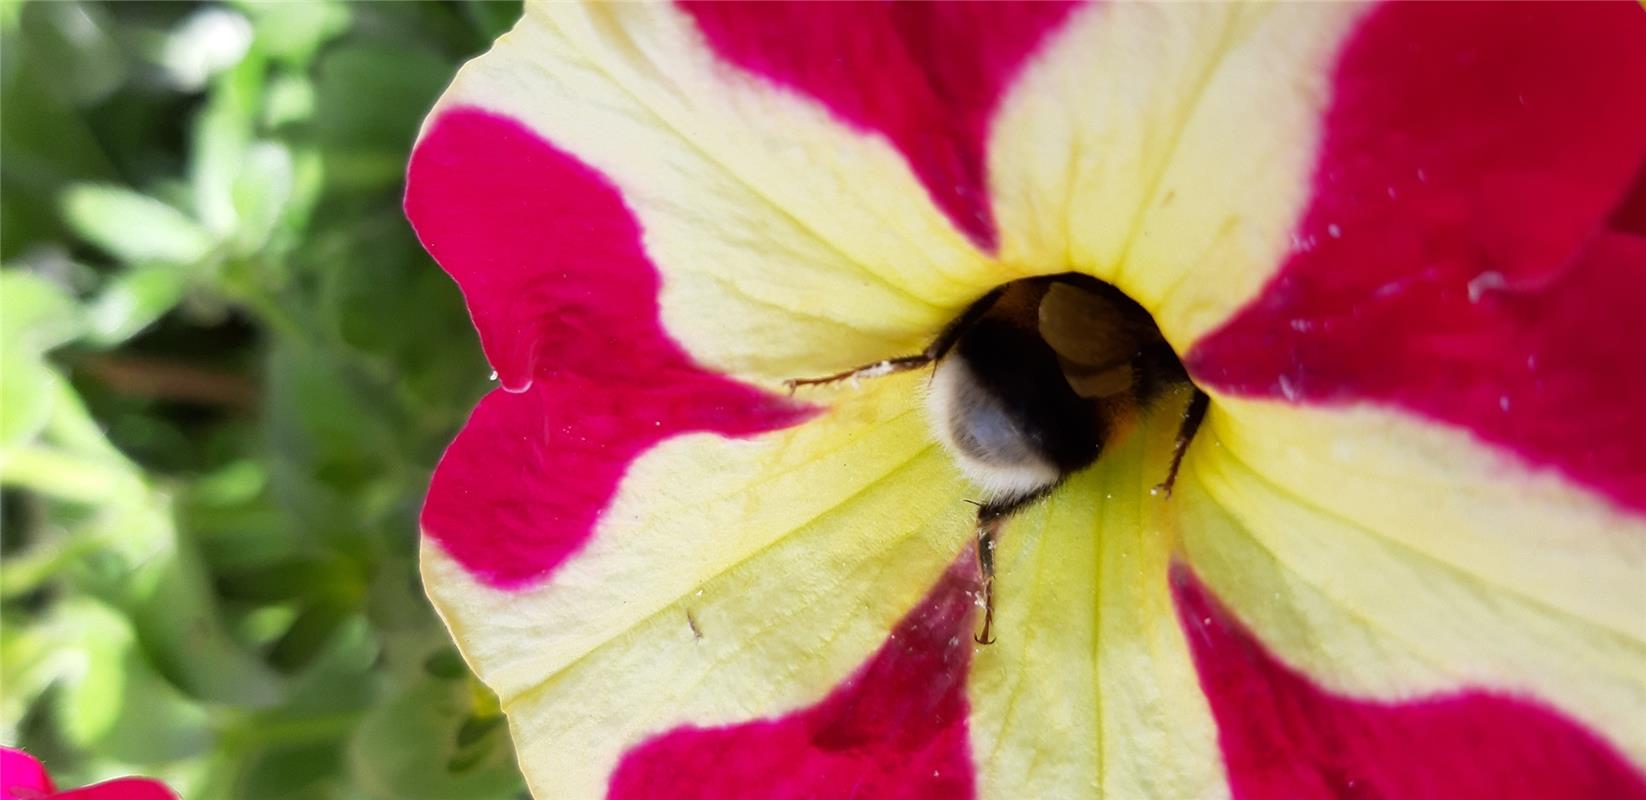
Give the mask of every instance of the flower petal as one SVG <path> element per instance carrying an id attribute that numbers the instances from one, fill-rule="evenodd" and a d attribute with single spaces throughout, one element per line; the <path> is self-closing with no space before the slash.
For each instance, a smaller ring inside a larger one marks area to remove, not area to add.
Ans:
<path id="1" fill-rule="evenodd" d="M 904 109 L 839 88 L 862 61 L 834 69 L 739 26 L 745 8 L 536 5 L 516 31 L 460 76 L 419 146 L 407 203 L 419 231 L 463 285 L 506 387 L 532 391 L 489 397 L 435 479 L 424 567 L 431 595 L 481 674 L 505 699 L 529 779 L 560 797 L 643 789 L 680 760 L 737 746 L 801 762 L 792 793 L 920 775 L 909 764 L 961 765 L 966 734 L 981 796 L 1220 796 L 1219 745 L 1243 794 L 1241 729 L 1206 666 L 1223 657 L 1185 640 L 1166 565 L 1180 558 L 1223 600 L 1281 699 L 1351 716 L 1374 706 L 1403 721 L 1414 697 L 1517 697 L 1507 714 L 1568 753 L 1620 752 L 1646 764 L 1646 743 L 1629 727 L 1645 704 L 1646 636 L 1633 589 L 1646 572 L 1644 523 L 1535 468 L 1550 465 L 1628 508 L 1639 471 L 1625 403 L 1598 397 L 1597 364 L 1641 362 L 1624 314 L 1640 252 L 1625 238 L 1590 234 L 1622 196 L 1637 119 L 1594 103 L 1639 77 L 1620 45 L 1638 23 L 1534 8 L 1148 7 L 1123 4 L 1064 12 L 1042 27 L 1005 25 L 1001 48 L 975 60 L 882 24 L 864 39 L 903 44 L 934 90 Z M 954 584 L 941 579 L 971 530 L 953 467 L 933 446 L 914 403 L 919 379 L 900 375 L 837 396 L 814 416 L 718 373 L 755 381 L 810 375 L 916 349 L 975 294 L 1012 276 L 1073 268 L 1111 279 L 1153 308 L 1173 342 L 1200 342 L 1191 368 L 1224 388 L 1171 501 L 1148 496 L 1176 424 L 1156 424 L 1008 528 L 999 557 L 1001 642 L 962 666 L 935 637 L 913 654 L 885 641 L 898 620 L 953 619 Z M 873 740 L 842 762 L 823 731 L 885 724 L 865 700 L 904 685 L 902 668 L 939 661 L 936 704 L 952 711 L 951 677 L 966 674 L 970 716 Z M 1516 387 L 1541 394 L 1535 412 L 1502 429 L 1480 422 L 1481 392 L 1508 379 L 1522 336 L 1579 358 Z M 1494 126 L 1510 83 L 1551 91 L 1548 102 Z M 1419 188 L 1380 182 L 1418 156 L 1445 159 L 1451 175 L 1410 172 Z M 1525 198 L 1530 185 L 1563 202 L 1545 219 L 1476 185 Z M 1573 120 L 1613 122 L 1590 154 L 1568 147 Z M 1455 387 L 1418 365 L 1437 341 L 1459 369 Z M 1509 272 L 1480 284 L 1459 252 L 1501 258 Z M 1387 302 L 1374 292 L 1388 280 L 1426 280 L 1434 241 L 1441 288 L 1400 285 Z M 446 148 L 447 122 L 490 119 L 483 136 Z M 976 201 L 978 130 L 987 130 L 989 204 Z M 1385 335 L 1398 348 L 1366 349 L 1336 332 Z M 1360 302 L 1398 330 L 1357 327 Z M 1381 402 L 1384 406 L 1318 409 L 1293 403 Z M 1362 234 L 1376 247 L 1320 246 Z M 924 144 L 900 125 L 937 127 Z M 1571 325 L 1582 300 L 1602 312 Z M 1383 64 L 1395 52 L 1421 68 Z"/>
<path id="2" fill-rule="evenodd" d="M 1173 589 L 1203 683 L 1219 722 L 1219 737 L 1235 798 L 1390 797 L 1484 797 L 1524 800 L 1559 797 L 1588 798 L 1646 798 L 1646 781 L 1601 741 L 1558 715 L 1532 703 L 1506 696 L 1473 691 L 1396 703 L 1355 700 L 1334 696 L 1274 659 L 1240 627 L 1185 567 L 1174 568 Z"/>
<path id="3" fill-rule="evenodd" d="M 40 761 L 23 751 L 7 747 L 0 747 L 0 800 L 32 800 L 48 798 L 60 800 L 176 800 L 176 796 L 163 783 L 151 779 L 130 777 L 119 778 L 80 788 L 58 792 L 51 778 Z"/>
<path id="4" fill-rule="evenodd" d="M 698 433 L 672 437 L 632 461 L 589 541 L 546 582 L 508 591 L 486 585 L 431 540 L 423 550 L 427 591 L 482 678 L 499 693 L 510 716 L 527 780 L 553 796 L 598 796 L 623 753 L 665 731 L 687 724 L 703 727 L 781 716 L 816 703 L 869 658 L 970 540 L 972 513 L 953 463 L 931 440 L 918 401 L 922 376 L 904 374 L 840 391 L 838 401 L 803 425 L 740 440 Z M 540 482 L 521 491 L 553 494 L 555 484 Z"/>
<path id="5" fill-rule="evenodd" d="M 660 440 L 695 430 L 742 437 L 787 426 L 805 418 L 804 409 L 698 368 L 660 328 L 656 306 L 657 277 L 641 249 L 639 231 L 614 190 L 579 162 L 547 145 L 512 121 L 477 111 L 448 111 L 432 124 L 413 158 L 407 206 L 428 249 L 463 286 L 484 343 L 507 388 L 525 394 L 494 393 L 481 404 L 435 473 L 422 518 L 424 530 L 474 573 L 495 586 L 518 586 L 541 578 L 584 544 L 631 459 Z"/>
<path id="6" fill-rule="evenodd" d="M 974 796 L 974 772 L 968 747 L 965 680 L 974 647 L 971 638 L 978 580 L 974 551 L 967 551 L 945 572 L 932 592 L 900 623 L 874 657 L 817 705 L 778 719 L 714 729 L 681 728 L 659 736 L 627 754 L 614 775 L 607 797 L 618 800 L 714 798 L 718 800 L 775 800 L 823 797 L 885 797 L 957 800 Z"/>
<path id="7" fill-rule="evenodd" d="M 1195 376 L 1226 393 L 1312 403 L 1377 402 L 1462 428 L 1533 463 L 1552 468 L 1624 506 L 1646 513 L 1646 427 L 1636 424 L 1646 373 L 1619 365 L 1646 363 L 1646 319 L 1637 308 L 1646 291 L 1646 241 L 1605 234 L 1606 223 L 1646 159 L 1646 104 L 1625 102 L 1646 84 L 1646 11 L 1636 3 L 1520 4 L 1391 4 L 1360 22 L 1337 64 L 1309 203 L 1294 232 L 1301 244 L 1261 294 L 1223 328 L 1196 344 L 1187 361 Z"/>
<path id="8" fill-rule="evenodd" d="M 1637 722 L 1646 709 L 1646 633 L 1638 588 L 1646 570 L 1646 522 L 1639 514 L 1646 439 L 1631 421 L 1643 388 L 1610 365 L 1646 360 L 1646 331 L 1634 309 L 1646 253 L 1630 237 L 1605 231 L 1646 151 L 1646 115 L 1615 100 L 1646 79 L 1646 55 L 1632 44 L 1646 31 L 1646 14 L 1629 5 L 1395 5 L 1364 17 L 1338 61 L 1310 203 L 1299 224 L 1300 247 L 1252 305 L 1190 353 L 1190 370 L 1224 392 L 1188 463 L 1182 490 L 1187 562 L 1266 648 L 1327 690 L 1387 701 L 1458 692 L 1503 693 L 1553 708 L 1641 765 L 1646 757 Z M 1570 135 L 1575 124 L 1606 131 L 1585 142 Z"/>
<path id="9" fill-rule="evenodd" d="M 513 119 L 604 177 L 617 191 L 639 227 L 643 249 L 661 277 L 660 311 L 664 326 L 698 363 L 745 378 L 772 381 L 827 372 L 919 349 L 959 310 L 1007 276 L 940 209 L 895 137 L 867 129 L 816 99 L 734 65 L 713 50 L 691 13 L 667 4 L 532 4 L 517 28 L 459 74 L 434 114 L 466 106 Z M 575 238 L 552 240 L 523 272 L 551 269 L 561 249 L 580 245 Z M 502 346 L 487 347 L 506 386 L 530 380 L 523 364 L 497 360 Z M 444 210 L 437 199 L 407 208 L 420 231 Z M 962 133 L 979 125 L 973 118 L 932 152 L 964 151 Z M 476 306 L 480 327 L 517 331 L 506 318 L 487 323 L 490 312 Z M 958 157 L 933 155 L 920 163 L 948 164 Z M 410 196 L 420 193 L 416 169 L 410 176 Z M 1019 55 L 1032 45 L 1032 25 L 1026 31 Z"/>
<path id="10" fill-rule="evenodd" d="M 1291 227 L 1306 204 L 1332 62 L 1364 8 L 1354 3 L 1258 4 L 1175 4 L 1115 3 L 1083 7 L 1052 35 L 1001 103 L 990 139 L 989 172 L 995 212 L 1001 227 L 1001 260 L 1043 272 L 1080 271 L 1111 282 L 1148 308 L 1168 338 L 1183 348 L 1232 315 L 1270 279 L 1288 251 Z"/>
<path id="11" fill-rule="evenodd" d="M 62 792 L 49 796 L 55 800 L 177 800 L 177 796 L 158 781 L 140 778 L 120 778 L 81 788 Z"/>
<path id="12" fill-rule="evenodd" d="M 4 800 L 10 800 L 14 797 L 23 797 L 25 792 L 47 793 L 54 790 L 54 785 L 49 775 L 40 761 L 27 753 L 10 747 L 0 747 L 0 780 L 0 792 L 4 792 Z"/>
<path id="13" fill-rule="evenodd" d="M 1646 742 L 1637 724 L 1646 706 L 1646 621 L 1640 617 L 1640 582 L 1646 571 L 1646 523 L 1599 503 L 1555 476 L 1534 474 L 1458 434 L 1379 409 L 1309 410 L 1269 403 L 1228 401 L 1203 430 L 1173 500 L 1181 505 L 1185 561 L 1266 649 L 1330 691 L 1389 701 L 1474 690 L 1523 697 L 1554 708 L 1620 749 L 1632 761 L 1646 765 Z"/>
<path id="14" fill-rule="evenodd" d="M 977 653 L 969 686 L 973 748 L 979 769 L 980 796 L 987 798 L 1078 797 L 1150 798 L 1215 797 L 1225 794 L 1212 716 L 1199 689 L 1168 590 L 1167 567 L 1179 542 L 1175 512 L 1180 498 L 1163 498 L 1150 490 L 1162 478 L 1180 419 L 1165 412 L 1146 419 L 1139 430 L 1110 449 L 1094 467 L 1079 474 L 1043 502 L 1013 518 L 1002 533 L 996 555 L 996 643 Z"/>
<path id="15" fill-rule="evenodd" d="M 1239 438 L 1240 422 L 1258 415 L 1245 406 L 1207 420 L 1171 499 L 1152 496 L 1177 429 L 1175 414 L 1158 414 L 1086 472 L 1008 524 L 997 555 L 997 643 L 975 655 L 969 687 L 972 737 L 981 797 L 1256 797 L 1311 796 L 1305 792 L 1268 794 L 1244 770 L 1258 757 L 1295 764 L 1296 775 L 1406 788 L 1443 777 L 1464 790 L 1509 776 L 1531 787 L 1584 786 L 1573 769 L 1593 767 L 1592 779 L 1632 790 L 1645 760 L 1638 722 L 1646 708 L 1646 623 L 1638 614 L 1646 551 L 1634 520 L 1598 504 L 1554 477 L 1533 478 L 1460 437 L 1387 412 L 1360 411 L 1358 435 L 1347 435 L 1342 412 L 1272 405 L 1274 435 L 1264 442 Z M 1551 759 L 1452 758 L 1442 764 L 1370 746 L 1337 762 L 1291 738 L 1265 739 L 1271 727 L 1306 722 L 1263 716 L 1272 705 L 1288 710 L 1307 700 L 1341 736 L 1383 742 L 1402 733 L 1445 744 L 1482 721 L 1515 721 L 1527 737 L 1504 741 L 1505 753 L 1546 744 Z M 1240 647 L 1272 654 L 1259 674 L 1292 676 L 1228 688 L 1211 674 L 1248 665 L 1241 648 L 1206 651 L 1191 620 L 1204 616 L 1167 576 L 1174 560 L 1189 564 L 1229 607 L 1227 626 L 1252 629 Z M 1390 789 L 1381 796 L 1423 796 Z M 1461 790 L 1434 796 L 1477 796 Z"/>
<path id="16" fill-rule="evenodd" d="M 749 4 L 693 1 L 682 4 L 703 31 L 710 46 L 723 58 L 775 83 L 809 95 L 849 124 L 882 134 L 899 149 L 937 205 L 982 248 L 993 251 L 997 239 L 984 165 L 985 144 L 995 105 L 1024 62 L 1049 32 L 1057 28 L 1076 4 L 1071 2 L 882 4 L 871 6 L 793 2 Z"/>

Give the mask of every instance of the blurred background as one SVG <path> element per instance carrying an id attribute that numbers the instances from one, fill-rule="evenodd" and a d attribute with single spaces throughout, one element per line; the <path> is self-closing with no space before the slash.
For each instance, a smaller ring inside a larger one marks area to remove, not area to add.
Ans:
<path id="1" fill-rule="evenodd" d="M 400 212 L 403 167 L 422 117 L 458 66 L 513 23 L 520 7 L 509 2 L 0 2 L 0 649 L 0 743 L 30 750 L 68 787 L 130 772 L 160 777 L 190 800 L 304 798 L 510 798 L 524 796 L 497 703 L 469 674 L 422 595 L 416 567 L 417 516 L 431 467 L 489 380 L 456 288 L 420 249 Z"/>

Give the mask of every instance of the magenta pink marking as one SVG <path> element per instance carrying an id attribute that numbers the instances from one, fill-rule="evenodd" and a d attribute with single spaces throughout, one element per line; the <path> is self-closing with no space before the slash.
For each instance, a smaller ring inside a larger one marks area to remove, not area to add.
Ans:
<path id="1" fill-rule="evenodd" d="M 176 800 L 176 796 L 163 783 L 151 779 L 132 777 L 119 778 L 72 790 L 57 791 L 53 781 L 40 761 L 23 751 L 0 746 L 0 800 Z"/>
<path id="2" fill-rule="evenodd" d="M 1395 3 L 1373 11 L 1349 40 L 1336 69 L 1335 88 L 1315 173 L 1313 203 L 1296 227 L 1294 253 L 1253 303 L 1188 354 L 1192 374 L 1222 391 L 1308 403 L 1379 402 L 1462 427 L 1534 464 L 1549 466 L 1637 511 L 1646 511 L 1646 426 L 1639 423 L 1646 390 L 1646 298 L 1646 239 L 1627 233 L 1629 185 L 1646 158 L 1646 103 L 1630 102 L 1646 84 L 1646 10 L 1624 3 Z"/>
<path id="3" fill-rule="evenodd" d="M 0 800 L 28 800 L 54 791 L 54 784 L 42 763 L 31 755 L 21 750 L 0 746 Z"/>
<path id="4" fill-rule="evenodd" d="M 1068 17 L 1073 2 L 1002 3 L 942 2 L 856 4 L 820 2 L 693 2 L 680 3 L 703 31 L 710 46 L 728 62 L 816 100 L 848 124 L 882 134 L 901 152 L 938 207 L 981 248 L 993 250 L 997 242 L 986 171 L 986 147 L 992 115 L 1008 87 L 1046 37 Z"/>
<path id="5" fill-rule="evenodd" d="M 584 545 L 632 460 L 663 439 L 690 431 L 749 436 L 798 424 L 810 411 L 698 366 L 668 335 L 657 316 L 658 275 L 642 246 L 640 228 L 616 189 L 602 176 L 511 120 L 475 110 L 441 112 L 413 153 L 405 209 L 426 248 L 461 286 L 488 356 L 504 388 L 484 398 L 435 471 L 421 520 L 426 533 L 475 576 L 498 588 L 520 587 L 539 581 Z"/>
<path id="6" fill-rule="evenodd" d="M 969 752 L 965 687 L 973 647 L 972 626 L 978 582 L 974 554 L 969 550 L 953 564 L 926 598 L 902 620 L 879 651 L 817 705 L 781 717 L 718 728 L 685 727 L 659 735 L 627 753 L 614 773 L 607 796 L 612 800 L 822 800 L 963 800 L 974 796 L 975 775 Z"/>
<path id="7" fill-rule="evenodd" d="M 1326 692 L 1270 655 L 1218 602 L 1185 566 L 1172 569 L 1172 587 L 1181 623 L 1219 730 L 1219 742 L 1235 800 L 1395 799 L 1406 800 L 1576 800 L 1583 798 L 1622 800 L 1646 798 L 1646 780 L 1606 743 L 1578 724 L 1535 702 L 1482 691 L 1470 691 L 1393 703 L 1346 699 Z"/>
<path id="8" fill-rule="evenodd" d="M 154 780 L 139 778 L 119 778 L 82 788 L 64 791 L 46 796 L 46 800 L 177 800 L 177 796 L 163 784 Z"/>
<path id="9" fill-rule="evenodd" d="M 1613 231 L 1637 237 L 1646 237 L 1646 162 L 1643 162 L 1641 171 L 1637 175 L 1625 199 L 1615 210 L 1609 226 Z"/>

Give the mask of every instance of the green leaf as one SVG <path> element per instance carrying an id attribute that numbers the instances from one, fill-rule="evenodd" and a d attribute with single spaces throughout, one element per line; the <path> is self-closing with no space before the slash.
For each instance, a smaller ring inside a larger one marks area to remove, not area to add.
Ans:
<path id="1" fill-rule="evenodd" d="M 30 246 L 59 237 L 63 227 L 57 212 L 57 195 L 69 181 L 105 179 L 115 172 L 87 121 L 64 92 L 57 91 L 61 70 L 35 48 L 25 47 L 21 31 L 6 30 L 0 48 L 0 178 L 0 256 L 10 259 Z M 32 3 L 27 6 L 29 16 L 37 12 L 56 4 Z M 9 2 L 3 6 L 23 17 L 21 3 Z"/>
<path id="2" fill-rule="evenodd" d="M 271 443 L 272 485 L 275 491 L 293 500 L 293 512 L 302 515 L 306 529 L 320 535 L 360 536 L 359 519 L 377 510 L 368 506 L 385 487 L 392 492 L 391 501 L 404 489 L 391 482 L 397 444 L 393 421 L 387 417 L 394 409 L 364 393 L 360 378 L 340 368 L 320 347 L 298 344 L 287 338 L 270 353 L 266 376 L 267 427 Z"/>
<path id="3" fill-rule="evenodd" d="M 20 16 L 21 40 L 30 60 L 38 64 L 53 77 L 53 89 L 76 105 L 89 106 L 102 100 L 124 83 L 127 64 L 118 46 L 110 35 L 111 21 L 102 7 L 78 2 L 27 3 Z"/>
<path id="4" fill-rule="evenodd" d="M 211 743 L 206 711 L 180 694 L 148 665 L 137 647 L 137 640 L 128 622 L 110 608 L 79 597 L 62 603 L 52 625 L 62 638 L 58 645 L 74 654 L 80 668 L 67 672 L 59 682 L 58 725 L 70 743 L 105 757 L 133 763 L 166 762 L 200 753 Z"/>
<path id="5" fill-rule="evenodd" d="M 221 576 L 220 594 L 227 600 L 258 603 L 272 603 L 300 599 L 318 591 L 327 591 L 343 579 L 342 568 L 334 562 L 310 556 L 288 559 L 250 569 L 227 572 Z"/>
<path id="6" fill-rule="evenodd" d="M 293 152 L 293 185 L 287 213 L 294 233 L 300 235 L 307 234 L 311 218 L 315 208 L 326 188 L 326 177 L 321 154 L 315 148 L 303 148 Z"/>
<path id="7" fill-rule="evenodd" d="M 283 672 L 294 672 L 310 664 L 322 651 L 348 615 L 347 609 L 324 600 L 304 608 L 270 651 L 267 658 L 270 664 Z"/>
<path id="8" fill-rule="evenodd" d="M 501 729 L 505 721 L 504 717 L 500 715 L 489 715 L 487 716 L 471 716 L 464 720 L 457 733 L 455 740 L 456 745 L 460 748 L 468 748 L 492 733 Z"/>
<path id="9" fill-rule="evenodd" d="M 195 10 L 165 36 L 154 56 L 172 85 L 182 91 L 198 91 L 214 75 L 238 63 L 246 54 L 253 38 L 253 28 L 243 16 L 228 9 L 209 6 Z"/>
<path id="10" fill-rule="evenodd" d="M 433 677 L 445 680 L 458 680 L 468 675 L 468 668 L 456 650 L 448 647 L 438 650 L 427 658 L 424 663 L 424 671 Z"/>
<path id="11" fill-rule="evenodd" d="M 21 269 L 2 269 L 0 273 L 0 342 L 29 352 L 42 353 L 74 339 L 81 332 L 83 321 L 79 306 L 71 295 L 56 285 Z"/>
<path id="12" fill-rule="evenodd" d="M 184 269 L 174 265 L 157 264 L 133 268 L 122 272 L 109 283 L 88 309 L 92 342 L 107 347 L 121 343 L 140 332 L 176 306 L 183 298 L 188 282 Z"/>
<path id="13" fill-rule="evenodd" d="M 399 182 L 403 174 L 405 157 L 419 128 L 420 121 L 452 74 L 448 63 L 433 52 L 397 43 L 371 43 L 343 45 L 327 52 L 319 61 L 316 83 L 318 103 L 314 120 L 332 181 L 356 188 L 385 190 Z"/>
<path id="14" fill-rule="evenodd" d="M 305 74 L 280 74 L 270 81 L 264 100 L 262 123 L 270 129 L 307 120 L 315 111 L 315 87 Z"/>
<path id="15" fill-rule="evenodd" d="M 190 165 L 190 182 L 196 211 L 207 228 L 222 236 L 232 231 L 236 222 L 233 194 L 233 183 L 240 170 L 251 136 L 252 120 L 248 113 L 228 100 L 215 96 L 206 110 L 196 117 Z"/>
<path id="16" fill-rule="evenodd" d="M 18 617 L 7 616 L 0 626 L 0 685 L 6 688 L 0 695 L 0 741 L 17 742 L 15 733 L 33 703 L 72 665 L 73 655 L 62 648 L 47 626 L 32 622 L 26 623 Z"/>
<path id="17" fill-rule="evenodd" d="M 299 66 L 306 65 L 326 42 L 348 29 L 351 18 L 350 10 L 346 5 L 330 0 L 310 0 L 306 2 L 280 2 L 276 0 L 243 0 L 239 4 L 251 17 L 258 46 L 273 58 Z"/>
<path id="18" fill-rule="evenodd" d="M 230 506 L 254 502 L 267 485 L 267 471 L 259 461 L 247 458 L 229 463 L 214 471 L 195 480 L 189 491 L 189 497 L 192 502 L 216 506 Z"/>
<path id="19" fill-rule="evenodd" d="M 51 442 L 68 454 L 83 457 L 122 468 L 128 464 L 122 453 L 110 443 L 101 422 L 94 418 L 69 381 L 54 373 L 52 377 L 53 411 L 46 433 Z"/>
<path id="20" fill-rule="evenodd" d="M 522 4 L 516 0 L 464 0 L 462 7 L 472 22 L 481 40 L 488 42 L 500 36 L 511 28 L 521 18 Z"/>
<path id="21" fill-rule="evenodd" d="M 170 495 L 148 488 L 135 468 L 123 473 L 116 465 L 101 465 L 111 486 L 99 486 L 95 474 L 100 465 L 79 463 L 58 452 L 37 448 L 14 451 L 4 464 L 4 479 L 35 477 L 33 488 L 81 493 L 77 500 L 101 505 L 103 511 L 75 535 L 98 537 L 107 543 L 99 559 L 88 561 L 75 577 L 75 587 L 121 609 L 131 621 L 149 661 L 160 674 L 190 696 L 207 701 L 262 707 L 277 701 L 282 685 L 277 675 L 227 633 L 215 594 L 189 540 L 176 530 Z"/>
<path id="22" fill-rule="evenodd" d="M 280 696 L 279 678 L 240 644 L 229 637 L 218 612 L 218 605 L 201 567 L 192 552 L 176 543 L 175 532 L 165 536 L 172 540 L 170 553 L 157 541 L 146 561 L 131 564 L 124 578 L 121 605 L 129 613 L 156 668 L 195 698 L 264 708 Z M 169 518 L 154 523 L 170 526 Z"/>
<path id="23" fill-rule="evenodd" d="M 196 118 L 189 164 L 189 178 L 196 210 L 206 227 L 222 236 L 229 235 L 238 223 L 234 185 L 241 175 L 262 105 L 267 75 L 266 57 L 254 47 L 238 64 L 213 80 L 206 109 Z"/>
<path id="24" fill-rule="evenodd" d="M 505 747 L 489 746 L 473 761 L 465 757 L 471 750 L 458 744 L 459 731 L 472 719 L 464 691 L 450 683 L 424 682 L 409 687 L 399 695 L 374 709 L 363 722 L 350 743 L 349 760 L 353 777 L 373 797 L 401 800 L 480 800 L 513 797 L 521 788 L 511 752 Z"/>
<path id="25" fill-rule="evenodd" d="M 0 447 L 10 448 L 33 439 L 48 423 L 53 409 L 52 372 L 37 353 L 30 352 L 8 340 L 0 343 Z M 10 475 L 11 453 L 0 454 L 0 480 Z"/>
<path id="26" fill-rule="evenodd" d="M 0 270 L 0 446 L 16 446 L 28 441 L 45 428 L 51 418 L 58 392 L 55 373 L 42 357 L 44 353 L 77 337 L 86 324 L 81 309 L 69 294 L 52 283 L 19 269 Z"/>
<path id="27" fill-rule="evenodd" d="M 232 185 L 232 202 L 239 221 L 235 235 L 237 253 L 248 256 L 264 246 L 280 221 L 292 194 L 293 184 L 293 166 L 291 154 L 284 146 L 273 142 L 258 142 L 248 149 L 240 173 Z"/>
<path id="28" fill-rule="evenodd" d="M 248 759 L 243 772 L 235 784 L 233 796 L 237 800 L 293 800 L 297 798 L 335 796 L 330 793 L 311 795 L 303 792 L 325 781 L 337 772 L 342 765 L 342 754 L 334 742 L 324 741 L 318 743 L 287 747 L 275 747 L 257 753 Z"/>
<path id="29" fill-rule="evenodd" d="M 128 263 L 160 262 L 183 265 L 199 262 L 211 251 L 214 243 L 210 234 L 195 221 L 176 209 L 155 199 L 119 186 L 107 184 L 80 184 L 69 189 L 64 195 L 63 212 L 71 227 L 80 237 Z"/>

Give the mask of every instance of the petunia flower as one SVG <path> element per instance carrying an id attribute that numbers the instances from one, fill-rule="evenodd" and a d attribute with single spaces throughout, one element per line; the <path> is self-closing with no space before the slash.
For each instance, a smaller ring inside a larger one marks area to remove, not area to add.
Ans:
<path id="1" fill-rule="evenodd" d="M 42 764 L 35 758 L 19 750 L 0 746 L 0 800 L 175 800 L 176 796 L 159 781 L 142 778 L 120 778 L 77 789 L 59 792 Z"/>
<path id="2" fill-rule="evenodd" d="M 1646 10 L 1624 3 L 1469 4 L 532 4 L 516 28 L 460 73 L 427 121 L 409 167 L 406 211 L 427 248 L 463 289 L 497 381 L 436 469 L 423 515 L 426 588 L 476 671 L 502 698 L 530 786 L 542 798 L 1646 798 L 1646 187 Z M 1070 272 L 1108 282 L 1144 307 L 1211 404 L 1168 498 L 1161 491 L 1186 395 L 1172 394 L 1045 498 L 1008 519 L 997 540 L 994 645 L 977 645 L 979 573 L 973 548 L 978 493 L 932 431 L 922 370 L 785 391 L 783 384 L 919 352 L 978 298 L 1011 281 Z"/>

